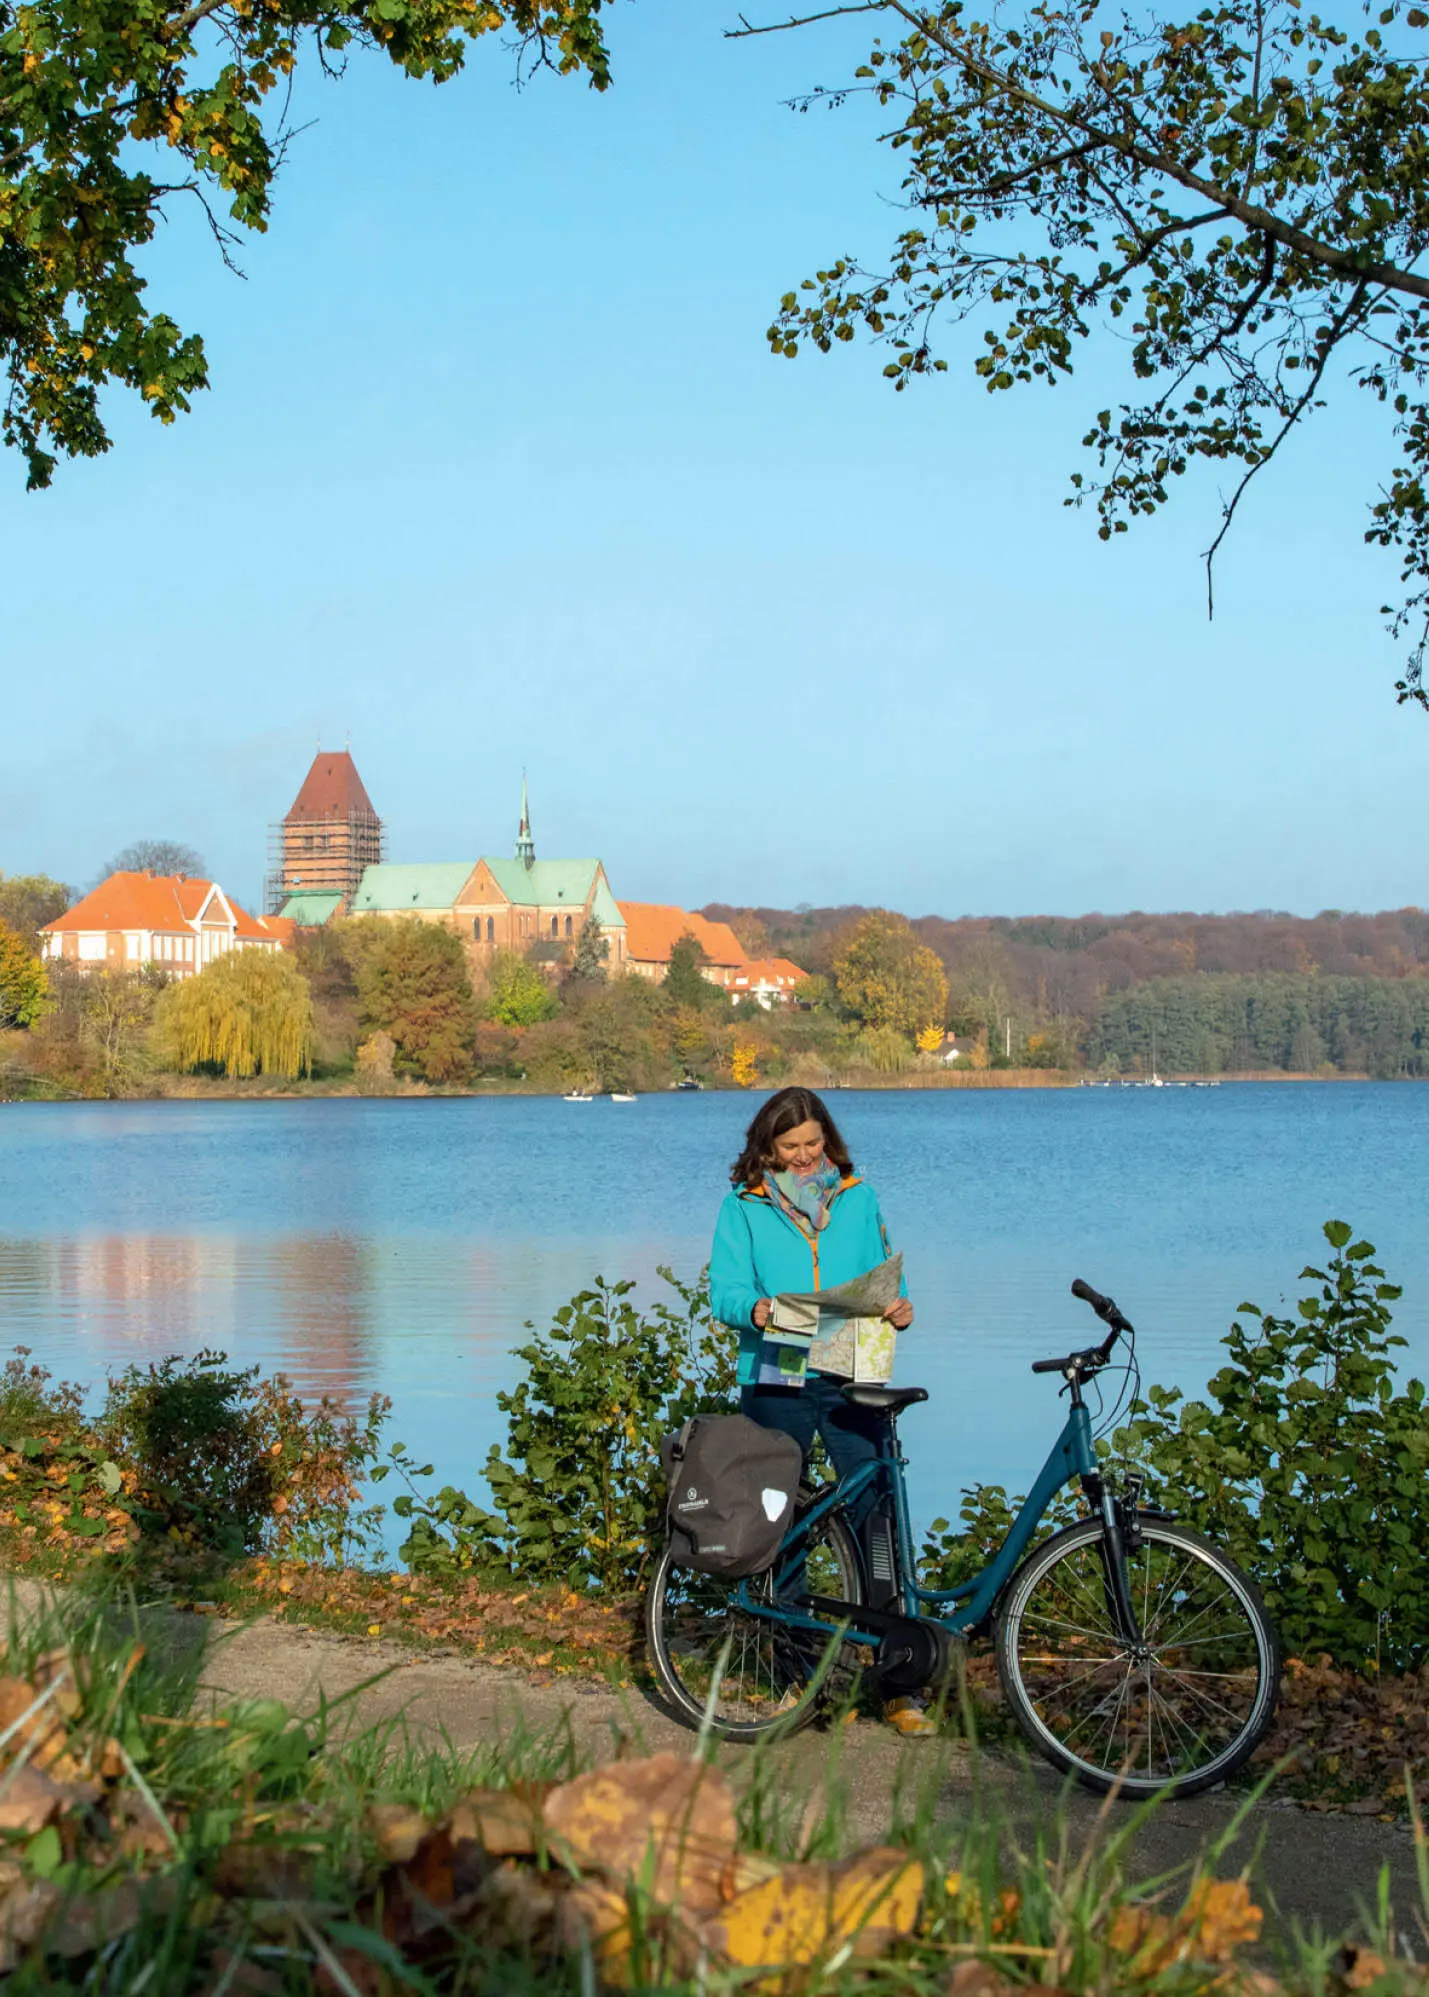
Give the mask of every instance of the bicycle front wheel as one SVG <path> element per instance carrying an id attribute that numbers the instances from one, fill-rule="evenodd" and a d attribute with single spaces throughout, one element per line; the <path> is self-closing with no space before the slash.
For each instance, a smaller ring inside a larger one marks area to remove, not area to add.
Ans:
<path id="1" fill-rule="evenodd" d="M 1141 1642 L 1132 1645 L 1119 1634 L 1110 1599 L 1102 1522 L 1087 1520 L 1054 1535 L 1028 1557 L 1011 1580 L 999 1611 L 997 1663 L 1005 1695 L 1024 1734 L 1041 1753 L 1089 1787 L 1143 1797 L 1166 1790 L 1188 1796 L 1224 1780 L 1245 1764 L 1270 1724 L 1277 1695 L 1280 1661 L 1275 1628 L 1253 1583 L 1215 1545 L 1185 1528 L 1148 1519 L 1140 1524 L 1138 1549 L 1126 1557 L 1128 1587 L 1141 1630 Z"/>
<path id="2" fill-rule="evenodd" d="M 845 1675 L 849 1644 L 831 1659 L 825 1654 L 838 1639 L 788 1629 L 758 1611 L 775 1600 L 772 1574 L 766 1573 L 742 1582 L 708 1575 L 675 1563 L 667 1545 L 658 1562 L 647 1593 L 645 1618 L 648 1659 L 657 1682 L 685 1720 L 701 1724 L 708 1712 L 714 1731 L 726 1739 L 748 1742 L 776 1729 L 791 1731 L 811 1721 L 824 1698 Z M 807 1592 L 858 1605 L 863 1601 L 861 1569 L 853 1537 L 839 1515 L 830 1512 L 803 1535 Z M 786 1563 L 789 1540 L 780 1559 Z"/>

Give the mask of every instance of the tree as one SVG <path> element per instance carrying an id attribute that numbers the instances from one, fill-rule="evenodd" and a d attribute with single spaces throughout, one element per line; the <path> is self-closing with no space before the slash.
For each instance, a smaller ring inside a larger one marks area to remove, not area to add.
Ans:
<path id="1" fill-rule="evenodd" d="M 490 967 L 484 1013 L 489 1020 L 510 1027 L 525 1027 L 553 1017 L 559 1009 L 558 999 L 547 979 L 538 968 L 517 951 L 499 950 Z"/>
<path id="2" fill-rule="evenodd" d="M 15 1027 L 28 1028 L 48 1009 L 49 991 L 45 968 L 21 935 L 0 919 L 0 1029 Z"/>
<path id="3" fill-rule="evenodd" d="M 842 1004 L 874 1033 L 888 1031 L 912 1037 L 945 1018 L 948 993 L 947 978 L 937 954 L 921 944 L 905 917 L 884 911 L 872 911 L 857 924 L 834 966 L 835 981 Z"/>
<path id="4" fill-rule="evenodd" d="M 569 985 L 595 984 L 604 980 L 609 952 L 609 942 L 599 925 L 591 920 L 586 920 L 581 930 L 565 981 Z"/>
<path id="5" fill-rule="evenodd" d="M 440 1085 L 467 1080 L 471 1072 L 477 1017 L 464 947 L 457 935 L 440 925 L 413 918 L 389 921 L 367 918 L 378 934 L 356 965 L 363 1033 L 387 1032 L 396 1046 L 398 1070 Z"/>
<path id="6" fill-rule="evenodd" d="M 193 847 L 181 842 L 163 839 L 143 839 L 128 845 L 105 864 L 98 878 L 105 879 L 117 872 L 148 872 L 158 875 L 178 875 L 205 878 L 208 872 L 205 860 Z"/>
<path id="7" fill-rule="evenodd" d="M 40 930 L 64 912 L 77 897 L 73 889 L 44 875 L 8 876 L 0 872 L 0 921 L 20 936 L 30 950 L 37 950 Z"/>
<path id="8" fill-rule="evenodd" d="M 59 454 L 93 456 L 108 448 L 101 393 L 110 381 L 135 391 L 159 420 L 171 423 L 209 379 L 202 341 L 147 304 L 134 256 L 150 242 L 174 197 L 197 200 L 226 262 L 239 228 L 266 228 L 271 188 L 294 134 L 287 120 L 288 84 L 305 41 L 313 65 L 331 74 L 351 44 L 381 50 L 407 75 L 443 83 L 461 69 L 468 41 L 490 33 L 514 32 L 524 67 L 534 60 L 562 72 L 585 71 L 598 89 L 608 82 L 607 58 L 596 20 L 603 0 L 341 0 L 322 8 L 307 0 L 106 0 L 0 0 L 0 352 L 10 384 L 0 434 L 25 454 L 31 490 L 49 484 Z"/>
<path id="9" fill-rule="evenodd" d="M 692 934 L 681 936 L 672 948 L 666 975 L 662 988 L 672 1006 L 698 1008 L 709 1007 L 712 1001 L 724 1003 L 724 994 L 704 977 L 700 967 L 707 961 L 704 949 Z"/>
<path id="10" fill-rule="evenodd" d="M 220 957 L 196 975 L 176 981 L 163 992 L 157 1007 L 156 1026 L 159 1045 L 177 1068 L 191 1070 L 211 1066 L 234 1078 L 248 1078 L 260 1073 L 292 1079 L 307 1072 L 311 1064 L 314 1034 L 310 988 L 287 953 L 238 948 Z"/>
<path id="11" fill-rule="evenodd" d="M 916 376 L 945 370 L 940 328 L 972 317 L 982 330 L 974 369 L 990 392 L 1068 376 L 1087 342 L 1128 358 L 1137 387 L 1131 401 L 1098 413 L 1084 437 L 1097 469 L 1073 475 L 1069 504 L 1094 503 L 1103 539 L 1166 504 L 1171 482 L 1201 460 L 1233 467 L 1206 574 L 1249 485 L 1336 381 L 1352 380 L 1386 410 L 1385 462 L 1366 519 L 1365 540 L 1398 551 L 1402 588 L 1390 622 L 1413 642 L 1398 697 L 1429 707 L 1421 672 L 1429 622 L 1429 279 L 1418 266 L 1429 223 L 1423 135 L 1429 115 L 1424 9 L 1392 0 L 1354 33 L 1287 0 L 1227 0 L 1186 14 L 1024 4 L 975 18 L 957 1 L 864 0 L 772 24 L 800 28 L 831 13 L 885 14 L 902 39 L 876 45 L 853 79 L 814 99 L 868 89 L 898 120 L 888 136 L 908 161 L 902 190 L 912 217 L 877 270 L 842 257 L 784 298 L 769 335 L 774 351 L 792 357 L 806 338 L 823 351 L 865 329 L 891 350 L 883 372 L 901 390 Z"/>

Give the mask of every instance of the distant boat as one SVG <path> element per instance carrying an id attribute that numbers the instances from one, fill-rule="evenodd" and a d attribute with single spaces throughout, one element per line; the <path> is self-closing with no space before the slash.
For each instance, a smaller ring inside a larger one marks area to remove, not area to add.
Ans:
<path id="1" fill-rule="evenodd" d="M 617 1091 L 612 1091 L 610 1095 L 611 1101 L 617 1103 L 634 1103 L 638 1098 L 634 1093 Z"/>
<path id="2" fill-rule="evenodd" d="M 703 1084 L 697 1079 L 688 1075 L 673 1086 L 679 1092 L 694 1092 L 702 1090 Z"/>
<path id="3" fill-rule="evenodd" d="M 593 1094 L 580 1090 L 575 1090 L 564 1095 L 563 1099 L 567 1102 L 591 1102 L 595 1100 Z"/>

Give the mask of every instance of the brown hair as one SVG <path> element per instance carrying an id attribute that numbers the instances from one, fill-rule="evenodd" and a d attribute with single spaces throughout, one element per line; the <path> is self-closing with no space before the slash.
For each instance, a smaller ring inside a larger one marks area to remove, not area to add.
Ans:
<path id="1" fill-rule="evenodd" d="M 774 1162 L 774 1140 L 805 1122 L 815 1121 L 822 1129 L 826 1159 L 844 1172 L 852 1171 L 852 1161 L 841 1134 L 820 1095 L 805 1087 L 791 1086 L 776 1091 L 761 1106 L 748 1127 L 743 1150 L 731 1169 L 731 1184 L 750 1190 L 759 1184 L 767 1168 Z"/>

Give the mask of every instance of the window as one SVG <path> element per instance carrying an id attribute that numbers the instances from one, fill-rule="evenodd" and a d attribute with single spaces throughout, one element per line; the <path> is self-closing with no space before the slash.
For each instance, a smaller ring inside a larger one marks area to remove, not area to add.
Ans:
<path id="1" fill-rule="evenodd" d="M 489 943 L 494 941 L 495 929 L 494 918 L 488 916 L 486 924 L 486 939 Z"/>
<path id="2" fill-rule="evenodd" d="M 573 933 L 573 924 L 571 915 L 567 915 L 565 919 L 565 935 L 568 939 L 572 937 Z"/>
<path id="3" fill-rule="evenodd" d="M 103 961 L 106 954 L 106 937 L 104 933 L 96 932 L 80 933 L 78 941 L 78 957 L 80 961 L 89 962 Z"/>
<path id="4" fill-rule="evenodd" d="M 141 953 L 141 937 L 136 933 L 126 934 L 126 956 L 131 959 L 138 959 Z"/>
<path id="5" fill-rule="evenodd" d="M 559 933 L 559 917 L 552 915 L 550 923 L 550 932 L 553 939 L 558 937 Z"/>

